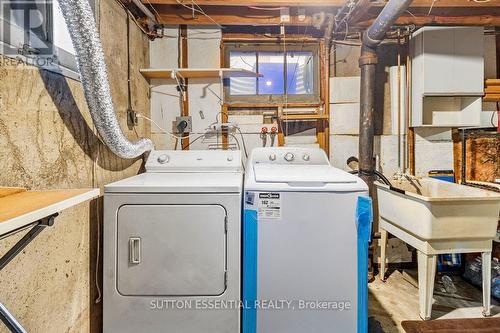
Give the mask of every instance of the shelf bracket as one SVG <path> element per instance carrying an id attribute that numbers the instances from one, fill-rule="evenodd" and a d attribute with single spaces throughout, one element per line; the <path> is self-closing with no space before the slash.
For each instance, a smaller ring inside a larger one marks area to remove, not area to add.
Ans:
<path id="1" fill-rule="evenodd" d="M 8 264 L 32 241 L 47 227 L 53 226 L 55 218 L 59 215 L 56 213 L 41 219 L 31 224 L 32 228 L 9 250 L 0 259 L 0 272 Z M 8 310 L 0 301 L 0 319 L 11 332 L 16 333 L 25 333 L 27 332 L 13 315 Z M 21 227 L 21 229 L 15 230 L 6 234 L 2 235 L 2 237 L 7 237 L 26 229 Z"/>

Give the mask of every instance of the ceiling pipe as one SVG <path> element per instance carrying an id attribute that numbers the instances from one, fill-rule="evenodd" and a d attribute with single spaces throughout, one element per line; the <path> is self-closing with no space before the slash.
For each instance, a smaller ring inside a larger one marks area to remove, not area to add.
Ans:
<path id="1" fill-rule="evenodd" d="M 158 24 L 158 22 L 154 14 L 139 0 L 132 0 L 132 1 L 143 14 L 150 19 L 152 23 L 157 24 Z"/>
<path id="2" fill-rule="evenodd" d="M 152 141 L 146 138 L 141 138 L 134 142 L 129 141 L 121 130 L 112 101 L 111 92 L 103 50 L 96 26 L 93 13 L 88 0 L 59 0 L 59 4 L 63 16 L 66 22 L 73 45 L 76 52 L 76 58 L 87 104 L 94 124 L 102 140 L 113 153 L 122 158 L 135 158 L 154 148 Z"/>
<path id="3" fill-rule="evenodd" d="M 363 34 L 361 54 L 359 61 L 361 72 L 360 103 L 360 120 L 359 143 L 359 176 L 369 185 L 371 195 L 373 192 L 373 186 L 375 165 L 374 156 L 374 106 L 376 66 L 378 60 L 376 52 L 377 48 L 383 40 L 387 32 L 402 13 L 407 10 L 413 0 L 390 0 L 369 28 Z"/>

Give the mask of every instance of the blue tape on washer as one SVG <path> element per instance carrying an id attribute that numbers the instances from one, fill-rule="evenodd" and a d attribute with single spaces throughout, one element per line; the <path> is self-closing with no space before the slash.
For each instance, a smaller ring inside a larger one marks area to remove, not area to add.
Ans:
<path id="1" fill-rule="evenodd" d="M 256 333 L 256 324 L 257 314 L 255 304 L 257 297 L 257 257 L 258 223 L 257 211 L 253 210 L 245 209 L 243 216 L 243 295 L 242 330 L 243 333 Z"/>
<path id="2" fill-rule="evenodd" d="M 368 333 L 368 246 L 371 239 L 371 233 L 373 218 L 372 200 L 370 197 L 360 196 L 357 201 L 356 212 L 357 240 L 358 291 L 357 332 L 360 333 Z"/>

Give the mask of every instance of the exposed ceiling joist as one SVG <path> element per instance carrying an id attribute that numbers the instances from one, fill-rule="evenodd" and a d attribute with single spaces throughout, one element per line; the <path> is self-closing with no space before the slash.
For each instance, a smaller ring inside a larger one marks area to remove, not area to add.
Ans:
<path id="1" fill-rule="evenodd" d="M 203 10 L 210 18 L 190 9 L 194 2 L 187 0 L 178 0 L 185 6 L 181 6 L 177 0 L 141 0 L 153 6 L 157 15 L 159 24 L 174 25 L 186 24 L 191 25 L 207 25 L 216 22 L 221 25 L 230 26 L 253 26 L 286 25 L 299 26 L 318 25 L 316 14 L 324 13 L 329 14 L 336 14 L 341 6 L 345 5 L 347 0 L 298 0 L 294 1 L 282 0 L 196 0 L 195 4 L 202 6 Z M 477 25 L 500 26 L 500 0 L 492 0 L 488 2 L 478 2 L 471 0 L 415 0 L 410 8 L 396 23 L 404 25 L 408 24 L 423 25 Z M 348 29 L 365 28 L 378 16 L 386 1 L 358 0 L 358 4 L 348 19 Z M 268 6 L 280 7 L 285 6 L 290 8 L 290 21 L 282 22 L 279 10 L 263 10 L 259 7 Z M 305 11 L 305 15 L 299 15 L 299 6 Z"/>
<path id="2" fill-rule="evenodd" d="M 221 6 L 214 6 L 210 7 L 205 7 L 204 12 L 220 25 L 248 25 L 252 26 L 269 25 L 277 25 L 281 24 L 285 25 L 304 26 L 313 24 L 313 14 L 323 11 L 315 7 L 307 8 L 304 18 L 299 16 L 296 10 L 290 10 L 290 20 L 287 22 L 281 22 L 280 11 L 264 11 L 250 8 Z M 197 25 L 213 24 L 213 21 L 207 17 L 198 13 L 193 16 L 192 12 L 183 7 L 167 5 L 158 5 L 154 7 L 159 13 L 159 22 L 163 24 L 174 25 L 182 24 Z"/>
<path id="3" fill-rule="evenodd" d="M 292 7 L 309 7 L 313 6 L 322 7 L 342 7 L 346 2 L 346 0 L 295 0 L 291 1 L 287 0 L 196 0 L 196 4 L 203 6 L 241 6 L 245 7 L 252 6 L 264 6 L 277 7 L 281 6 Z M 464 7 L 468 8 L 473 7 L 498 7 L 499 3 L 498 0 L 493 0 L 486 2 L 478 2 L 471 0 L 414 0 L 410 8 L 429 8 L 431 5 L 435 8 L 460 7 Z M 144 0 L 143 3 L 171 5 L 178 4 L 178 0 Z M 382 1 L 370 1 L 370 6 L 381 7 L 385 6 L 387 1 L 380 0 Z M 179 0 L 186 5 L 190 5 L 192 1 L 186 0 Z"/>
<path id="4" fill-rule="evenodd" d="M 494 8 L 452 8 L 415 8 L 408 11 L 397 20 L 396 24 L 404 25 L 409 24 L 414 24 L 418 26 L 427 25 L 464 25 L 487 26 L 496 26 L 500 25 L 500 7 Z M 360 20 L 352 22 L 358 27 L 366 27 L 370 25 L 373 20 L 378 14 L 379 10 L 372 7 L 370 11 L 365 14 Z"/>

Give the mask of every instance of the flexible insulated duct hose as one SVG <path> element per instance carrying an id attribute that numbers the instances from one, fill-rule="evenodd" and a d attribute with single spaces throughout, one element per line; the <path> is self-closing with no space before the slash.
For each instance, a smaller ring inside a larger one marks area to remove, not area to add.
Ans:
<path id="1" fill-rule="evenodd" d="M 129 141 L 124 135 L 119 125 L 113 105 L 103 50 L 97 30 L 93 14 L 88 0 L 58 0 L 64 18 L 68 27 L 69 32 L 76 54 L 76 58 L 86 99 L 93 122 L 101 138 L 113 153 L 122 158 L 135 158 L 147 151 L 154 149 L 154 145 L 150 139 L 142 138 L 134 142 Z"/>

